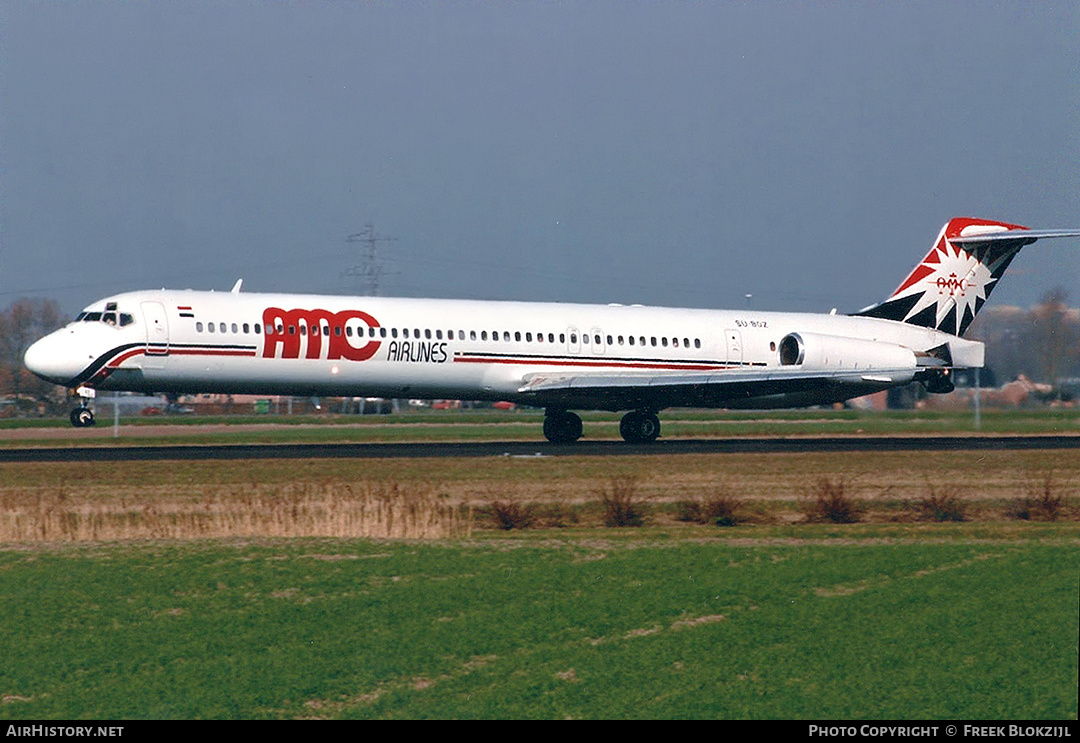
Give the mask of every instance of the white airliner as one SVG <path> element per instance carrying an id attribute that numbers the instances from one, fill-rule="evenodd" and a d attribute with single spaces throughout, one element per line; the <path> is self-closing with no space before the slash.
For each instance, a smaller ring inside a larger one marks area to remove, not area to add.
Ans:
<path id="1" fill-rule="evenodd" d="M 141 291 L 109 297 L 87 307 L 73 322 L 33 344 L 25 354 L 26 367 L 44 379 L 79 391 L 84 403 L 70 414 L 74 426 L 91 426 L 95 419 L 87 403 L 94 390 L 188 393 L 266 394 L 509 401 L 545 408 L 544 434 L 551 443 L 570 443 L 582 437 L 582 421 L 572 410 L 626 411 L 619 428 L 626 442 L 649 443 L 660 435 L 659 411 L 672 407 L 751 409 L 800 407 L 838 402 L 919 380 L 931 392 L 951 391 L 953 369 L 983 366 L 984 345 L 961 337 L 1018 251 L 1039 238 L 1080 236 L 1080 230 L 1033 231 L 1015 224 L 957 217 L 945 225 L 929 253 L 887 300 L 850 315 L 731 311 L 634 306 L 245 293 L 194 291 Z"/>

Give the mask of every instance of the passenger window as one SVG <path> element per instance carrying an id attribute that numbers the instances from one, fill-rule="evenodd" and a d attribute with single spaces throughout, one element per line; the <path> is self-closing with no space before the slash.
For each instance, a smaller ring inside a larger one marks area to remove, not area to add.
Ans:
<path id="1" fill-rule="evenodd" d="M 197 322 L 196 325 L 196 331 L 199 333 L 203 332 L 203 323 L 201 322 Z"/>
<path id="2" fill-rule="evenodd" d="M 236 323 L 232 323 L 231 328 L 231 329 L 234 334 L 239 332 L 238 331 L 238 327 Z"/>
<path id="3" fill-rule="evenodd" d="M 207 328 L 208 332 L 213 333 L 215 332 L 215 326 L 213 322 L 207 324 Z"/>
<path id="4" fill-rule="evenodd" d="M 244 323 L 243 326 L 243 330 L 244 334 L 248 334 L 250 331 L 250 327 L 248 323 Z"/>
<path id="5" fill-rule="evenodd" d="M 219 329 L 221 333 L 225 333 L 227 332 L 226 325 L 223 321 L 219 325 Z"/>
<path id="6" fill-rule="evenodd" d="M 522 341 L 521 340 L 521 335 L 520 331 L 516 331 L 514 334 L 514 340 L 518 342 Z"/>
<path id="7" fill-rule="evenodd" d="M 260 334 L 261 324 L 255 324 L 254 326 L 254 330 L 255 334 Z"/>

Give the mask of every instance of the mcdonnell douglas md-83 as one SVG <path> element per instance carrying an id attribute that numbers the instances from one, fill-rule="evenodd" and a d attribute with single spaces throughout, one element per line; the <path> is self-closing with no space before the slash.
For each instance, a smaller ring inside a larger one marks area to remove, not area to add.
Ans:
<path id="1" fill-rule="evenodd" d="M 962 336 L 1019 250 L 1041 238 L 1080 236 L 1080 230 L 1036 230 L 997 221 L 956 217 L 946 224 L 926 256 L 886 300 L 850 315 L 707 310 L 636 306 L 247 293 L 195 291 L 139 291 L 110 297 L 91 304 L 65 327 L 34 343 L 25 354 L 25 365 L 43 379 L 77 390 L 84 402 L 70 414 L 74 426 L 93 425 L 93 413 L 86 403 L 92 390 L 486 400 L 545 407 L 544 436 L 553 443 L 572 443 L 582 436 L 582 420 L 573 410 L 625 411 L 619 430 L 628 443 L 652 442 L 660 433 L 659 411 L 672 407 L 763 409 L 831 404 L 919 380 L 932 394 L 952 391 L 954 369 L 982 367 L 985 346 Z"/>

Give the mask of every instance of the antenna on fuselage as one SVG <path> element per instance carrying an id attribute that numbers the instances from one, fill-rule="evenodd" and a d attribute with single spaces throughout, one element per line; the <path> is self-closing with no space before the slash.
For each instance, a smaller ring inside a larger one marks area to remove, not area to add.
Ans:
<path id="1" fill-rule="evenodd" d="M 242 278 L 236 281 L 231 290 L 231 293 L 235 294 L 239 294 L 241 290 L 242 283 L 244 282 Z"/>

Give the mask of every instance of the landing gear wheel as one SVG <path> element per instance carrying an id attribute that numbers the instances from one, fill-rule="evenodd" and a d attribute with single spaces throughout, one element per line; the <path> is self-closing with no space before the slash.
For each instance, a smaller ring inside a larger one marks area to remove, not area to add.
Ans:
<path id="1" fill-rule="evenodd" d="M 659 419 L 655 414 L 645 411 L 632 411 L 623 416 L 620 422 L 620 434 L 626 442 L 634 444 L 652 443 L 659 437 L 661 428 Z"/>
<path id="2" fill-rule="evenodd" d="M 545 437 L 552 443 L 559 444 L 573 443 L 582 437 L 583 429 L 581 418 L 577 414 L 567 411 L 551 411 L 546 414 L 543 429 Z"/>
<path id="3" fill-rule="evenodd" d="M 70 418 L 71 424 L 75 427 L 80 428 L 93 426 L 95 423 L 95 417 L 93 411 L 87 407 L 80 407 L 71 411 Z"/>

